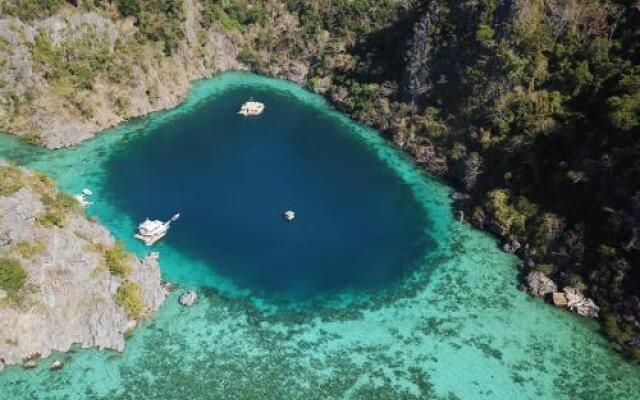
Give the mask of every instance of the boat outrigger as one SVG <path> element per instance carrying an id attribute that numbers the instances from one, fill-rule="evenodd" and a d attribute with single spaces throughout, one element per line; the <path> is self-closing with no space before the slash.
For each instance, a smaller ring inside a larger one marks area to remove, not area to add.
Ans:
<path id="1" fill-rule="evenodd" d="M 243 104 L 238 112 L 238 114 L 245 116 L 245 117 L 250 116 L 255 116 L 259 115 L 264 111 L 265 107 L 263 103 L 250 100 Z"/>
<path id="2" fill-rule="evenodd" d="M 169 220 L 165 222 L 158 220 L 149 220 L 148 218 L 137 227 L 137 232 L 134 237 L 144 242 L 146 246 L 151 246 L 166 235 L 170 227 L 171 222 L 176 221 L 180 216 L 179 212 Z"/>

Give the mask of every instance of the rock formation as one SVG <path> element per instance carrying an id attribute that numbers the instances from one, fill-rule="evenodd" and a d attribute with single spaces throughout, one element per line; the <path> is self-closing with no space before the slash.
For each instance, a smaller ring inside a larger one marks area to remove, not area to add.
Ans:
<path id="1" fill-rule="evenodd" d="M 197 295 L 194 291 L 190 291 L 183 294 L 179 297 L 179 303 L 184 306 L 189 307 L 193 305 L 197 299 Z"/>
<path id="2" fill-rule="evenodd" d="M 116 274 L 109 269 L 106 256 L 114 247 L 114 240 L 106 229 L 86 217 L 71 197 L 60 193 L 46 177 L 6 164 L 0 164 L 0 258 L 13 261 L 25 271 L 26 277 L 20 288 L 8 291 L 0 302 L 0 364 L 14 364 L 49 356 L 52 351 L 68 351 L 73 345 L 123 350 L 125 334 L 140 318 L 157 310 L 164 300 L 166 292 L 161 283 L 157 257 L 150 257 L 140 260 L 123 252 L 125 273 Z M 141 304 L 141 312 L 134 316 L 116 296 L 124 281 L 137 288 L 136 298 Z"/>
<path id="3" fill-rule="evenodd" d="M 581 293 L 578 289 L 571 287 L 564 287 L 562 292 L 553 293 L 552 300 L 555 305 L 561 307 L 566 307 L 571 311 L 583 316 L 598 317 L 600 309 L 591 298 L 588 298 Z"/>
<path id="4" fill-rule="evenodd" d="M 549 294 L 557 291 L 557 287 L 555 283 L 548 277 L 543 273 L 539 271 L 532 271 L 525 277 L 525 281 L 527 286 L 527 290 L 532 296 L 537 297 L 543 297 Z"/>

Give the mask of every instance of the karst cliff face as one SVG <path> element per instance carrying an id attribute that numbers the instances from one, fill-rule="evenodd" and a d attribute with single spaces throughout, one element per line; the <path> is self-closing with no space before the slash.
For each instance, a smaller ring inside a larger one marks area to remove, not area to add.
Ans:
<path id="1" fill-rule="evenodd" d="M 19 363 L 31 358 L 46 357 L 53 351 L 67 351 L 74 345 L 123 350 L 125 343 L 125 333 L 133 328 L 139 320 L 156 311 L 164 301 L 167 292 L 161 284 L 160 271 L 156 257 L 152 256 L 139 260 L 114 246 L 114 240 L 106 229 L 86 217 L 73 198 L 62 195 L 44 176 L 2 163 L 0 169 L 0 288 L 0 366 Z M 124 294 L 124 287 L 133 289 Z"/>

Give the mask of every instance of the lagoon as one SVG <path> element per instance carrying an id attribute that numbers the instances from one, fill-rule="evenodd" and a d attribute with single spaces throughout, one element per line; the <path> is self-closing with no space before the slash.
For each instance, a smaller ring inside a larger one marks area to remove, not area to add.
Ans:
<path id="1" fill-rule="evenodd" d="M 149 250 L 131 238 L 132 228 L 144 217 L 168 217 L 177 210 L 184 214 L 159 246 L 163 276 L 183 289 L 192 288 L 202 294 L 194 308 L 183 309 L 172 296 L 154 319 L 137 330 L 122 354 L 87 349 L 53 356 L 65 360 L 65 369 L 51 374 L 44 364 L 29 372 L 13 366 L 0 374 L 0 392 L 6 399 L 173 399 L 497 399 L 640 399 L 640 370 L 621 359 L 597 331 L 597 324 L 551 307 L 516 290 L 517 259 L 499 251 L 493 238 L 453 220 L 447 186 L 422 172 L 375 133 L 334 110 L 320 98 L 291 83 L 244 73 L 228 73 L 196 83 L 183 106 L 133 121 L 71 149 L 49 151 L 22 145 L 10 136 L 0 136 L 0 156 L 53 175 L 62 189 L 77 194 L 84 186 L 93 189 L 96 204 L 87 210 L 139 255 Z M 250 95 L 268 104 L 263 116 L 246 120 L 233 112 Z M 281 211 L 294 208 L 299 216 L 290 224 L 280 219 Z"/>

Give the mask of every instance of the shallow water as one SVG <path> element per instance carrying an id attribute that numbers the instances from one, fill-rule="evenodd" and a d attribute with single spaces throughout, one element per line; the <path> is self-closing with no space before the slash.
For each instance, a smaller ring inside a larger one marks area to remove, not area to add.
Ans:
<path id="1" fill-rule="evenodd" d="M 216 258 L 219 251 L 203 252 L 180 240 L 180 229 L 190 230 L 187 213 L 158 247 L 165 278 L 200 291 L 202 299 L 191 309 L 179 308 L 173 295 L 154 319 L 136 331 L 123 354 L 85 349 L 54 357 L 67 360 L 65 368 L 53 374 L 47 370 L 48 361 L 32 372 L 10 367 L 0 375 L 0 399 L 147 399 L 344 399 L 604 399 L 640 399 L 640 369 L 624 362 L 598 334 L 596 324 L 533 300 L 516 289 L 516 259 L 499 251 L 491 238 L 456 222 L 451 215 L 448 188 L 417 170 L 407 159 L 386 145 L 375 132 L 354 123 L 329 108 L 321 99 L 290 83 L 239 73 L 228 73 L 195 85 L 184 106 L 129 123 L 74 149 L 51 152 L 20 145 L 10 137 L 0 137 L 0 155 L 55 176 L 62 189 L 75 193 L 85 187 L 93 188 L 96 204 L 88 209 L 133 251 L 143 254 L 148 249 L 131 239 L 131 229 L 144 211 L 117 192 L 131 189 L 127 158 L 146 146 L 163 150 L 161 135 L 174 123 L 179 130 L 185 120 L 201 112 L 226 113 L 236 107 L 235 101 L 225 101 L 250 91 L 316 115 L 320 122 L 351 135 L 331 139 L 349 147 L 343 156 L 377 157 L 377 168 L 337 179 L 336 183 L 368 175 L 397 190 L 396 194 L 368 192 L 390 204 L 404 204 L 399 225 L 380 228 L 410 233 L 423 253 L 416 265 L 414 253 L 399 271 L 382 270 L 389 283 L 380 288 L 380 281 L 349 276 L 304 291 L 304 296 L 288 290 L 311 275 L 278 273 L 287 283 L 283 286 L 262 279 L 249 258 L 239 271 L 225 268 L 225 257 Z M 252 127 L 269 122 L 269 102 L 264 116 L 257 120 L 216 124 L 211 141 L 238 140 L 224 130 L 237 122 Z M 270 144 L 255 128 L 246 130 L 260 146 L 283 146 L 293 137 L 274 130 L 279 142 Z M 313 206 L 298 187 L 290 188 L 292 199 Z M 221 160 L 195 159 L 205 166 L 225 167 Z M 272 197 L 267 199 L 276 221 L 281 207 Z M 290 228 L 280 220 L 264 225 L 263 229 Z M 155 212 L 171 215 L 170 205 Z M 372 218 L 366 209 L 355 218 Z M 310 294 L 322 297 L 304 305 Z M 281 301 L 291 295 L 291 308 Z M 413 226 L 404 225 L 409 218 L 416 218 Z M 121 167 L 120 180 L 111 175 Z M 278 302 L 268 295 L 280 292 Z M 389 243 L 392 254 L 399 244 Z M 263 207 L 253 200 L 245 204 Z"/>

